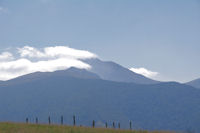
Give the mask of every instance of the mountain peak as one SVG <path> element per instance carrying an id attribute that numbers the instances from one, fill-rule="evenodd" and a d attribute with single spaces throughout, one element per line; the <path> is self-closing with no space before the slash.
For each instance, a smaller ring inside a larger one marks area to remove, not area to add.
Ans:
<path id="1" fill-rule="evenodd" d="M 152 84 L 159 83 L 159 82 L 148 78 L 142 75 L 135 73 L 124 67 L 114 62 L 110 61 L 102 61 L 99 59 L 87 59 L 83 61 L 85 62 L 91 66 L 92 68 L 88 70 L 90 71 L 97 74 L 98 75 L 103 79 L 105 80 L 109 80 L 119 82 L 127 82 L 131 83 L 146 84 Z"/>
<path id="2" fill-rule="evenodd" d="M 65 70 L 60 70 L 52 72 L 38 72 L 32 73 L 18 77 L 17 78 L 6 81 L 2 81 L 1 83 L 12 84 L 16 84 L 20 83 L 31 82 L 35 80 L 39 80 L 44 79 L 50 77 L 60 77 L 64 78 L 71 77 L 83 79 L 100 79 L 100 77 L 98 75 L 88 71 L 84 69 L 79 69 L 74 67 L 70 67 L 72 68 L 69 68 Z"/>

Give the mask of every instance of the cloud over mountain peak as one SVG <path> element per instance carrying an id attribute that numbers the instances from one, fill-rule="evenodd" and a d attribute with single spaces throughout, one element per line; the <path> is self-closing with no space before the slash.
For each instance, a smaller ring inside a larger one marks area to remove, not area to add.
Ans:
<path id="1" fill-rule="evenodd" d="M 67 46 L 63 46 L 47 47 L 40 49 L 28 46 L 23 46 L 25 47 L 14 49 L 17 50 L 12 53 L 6 51 L 0 54 L 0 80 L 7 80 L 18 77 L 19 76 L 39 71 L 42 72 L 50 72 L 58 70 L 63 70 L 72 67 L 74 67 L 82 69 L 90 69 L 91 67 L 90 65 L 80 60 L 81 59 L 86 59 L 95 58 L 98 56 L 88 51 L 74 49 Z M 16 57 L 13 56 L 15 52 L 17 53 Z"/>
<path id="2" fill-rule="evenodd" d="M 95 58 L 98 56 L 88 51 L 83 50 L 79 50 L 67 47 L 68 46 L 60 46 L 50 47 L 46 47 L 41 50 L 39 50 L 33 47 L 27 46 L 22 47 L 24 48 L 18 48 L 18 52 L 19 52 L 21 57 L 25 57 L 38 58 L 57 58 L 59 57 L 79 59 Z"/>
<path id="3" fill-rule="evenodd" d="M 159 73 L 158 72 L 154 72 L 149 70 L 145 68 L 132 68 L 134 67 L 130 68 L 130 70 L 138 74 L 140 74 L 149 78 L 152 78 L 158 75 Z"/>

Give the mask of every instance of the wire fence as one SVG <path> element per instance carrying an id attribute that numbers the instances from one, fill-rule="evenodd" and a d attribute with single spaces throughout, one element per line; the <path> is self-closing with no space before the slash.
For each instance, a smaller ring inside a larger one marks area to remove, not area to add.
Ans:
<path id="1" fill-rule="evenodd" d="M 106 122 L 104 123 L 104 127 L 107 128 L 120 129 L 121 127 L 121 126 L 120 122 L 114 122 L 113 120 L 112 125 L 111 127 L 108 126 L 108 122 Z M 72 118 L 73 126 L 78 126 L 76 122 L 76 118 L 75 114 Z M 64 117 L 62 115 L 60 118 L 60 125 L 64 125 Z M 96 126 L 96 121 L 94 120 L 92 120 L 91 125 L 92 128 L 95 128 Z M 47 120 L 49 125 L 53 124 L 52 123 L 52 120 L 50 116 L 48 116 Z M 129 121 L 129 130 L 132 130 L 132 121 Z M 35 123 L 34 121 L 35 124 L 39 124 L 39 120 L 37 116 L 35 119 Z M 31 123 L 29 120 L 28 116 L 25 120 L 25 121 L 27 124 Z M 66 126 L 67 124 L 68 123 L 65 124 Z M 81 127 L 83 126 L 81 125 L 80 125 Z"/>

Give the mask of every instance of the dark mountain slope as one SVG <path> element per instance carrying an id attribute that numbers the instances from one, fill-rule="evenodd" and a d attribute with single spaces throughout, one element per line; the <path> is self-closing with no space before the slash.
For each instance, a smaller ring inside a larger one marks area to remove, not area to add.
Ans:
<path id="1" fill-rule="evenodd" d="M 80 69 L 72 67 L 70 68 L 65 70 L 61 70 L 53 72 L 38 72 L 32 73 L 18 77 L 14 79 L 6 81 L 0 81 L 0 84 L 4 84 L 4 85 L 8 84 L 9 85 L 13 84 L 29 82 L 33 82 L 35 80 L 42 80 L 49 77 L 55 77 L 53 76 L 60 77 L 64 77 L 62 78 L 68 77 L 72 77 L 84 79 L 100 79 L 100 77 L 98 75 L 88 71 L 84 69 Z"/>
<path id="2" fill-rule="evenodd" d="M 193 129 L 200 132 L 199 122 L 200 124 L 200 90 L 191 87 L 186 85 L 175 83 L 163 83 L 152 85 L 141 85 L 129 83 L 123 83 L 100 80 L 101 79 L 86 79 L 76 78 L 68 76 L 50 75 L 41 79 L 39 78 L 32 81 L 15 84 L 8 84 L 0 85 L 0 121 L 24 121 L 27 116 L 33 122 L 35 117 L 39 117 L 39 122 L 47 122 L 47 117 L 52 115 L 52 121 L 58 123 L 61 115 L 64 115 L 65 123 L 72 124 L 72 117 L 74 113 L 77 117 L 77 124 L 90 125 L 93 119 L 97 121 L 98 125 L 102 125 L 107 121 L 110 127 L 112 121 L 121 122 L 122 128 L 127 128 L 129 119 L 133 121 L 133 128 L 138 129 L 175 130 L 182 130 Z"/>

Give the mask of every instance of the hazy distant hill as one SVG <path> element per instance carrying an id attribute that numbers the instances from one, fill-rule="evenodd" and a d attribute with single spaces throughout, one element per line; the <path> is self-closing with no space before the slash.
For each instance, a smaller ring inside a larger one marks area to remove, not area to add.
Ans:
<path id="1" fill-rule="evenodd" d="M 84 61 L 92 66 L 92 69 L 88 70 L 90 71 L 97 74 L 98 75 L 103 79 L 106 80 L 122 82 L 129 82 L 143 84 L 152 84 L 159 83 L 159 82 L 148 78 L 142 75 L 137 74 L 133 72 L 128 69 L 121 66 L 120 65 L 113 62 L 110 62 L 102 61 L 98 59 L 87 59 L 89 60 L 84 60 Z"/>
<path id="2" fill-rule="evenodd" d="M 185 84 L 187 84 L 197 88 L 200 88 L 200 79 L 196 79 L 196 80 L 191 81 Z"/>
<path id="3" fill-rule="evenodd" d="M 47 122 L 47 118 L 50 114 L 52 121 L 58 123 L 61 115 L 63 115 L 67 124 L 72 124 L 72 117 L 75 113 L 77 117 L 77 124 L 88 125 L 90 126 L 93 119 L 97 121 L 98 125 L 104 125 L 105 122 L 108 122 L 110 127 L 112 121 L 121 122 L 121 128 L 127 128 L 129 120 L 132 120 L 133 124 L 133 128 L 138 129 L 175 130 L 181 130 L 194 129 L 200 131 L 199 122 L 200 124 L 200 90 L 183 84 L 173 83 L 161 83 L 153 85 L 142 85 L 130 83 L 122 83 L 102 80 L 95 76 L 96 79 L 78 77 L 71 76 L 67 74 L 63 74 L 67 71 L 52 72 L 51 74 L 41 73 L 42 78 L 39 76 L 33 80 L 26 80 L 35 75 L 35 73 L 9 81 L 0 84 L 0 121 L 24 121 L 27 116 L 33 122 L 35 117 L 38 117 L 40 122 Z"/>

